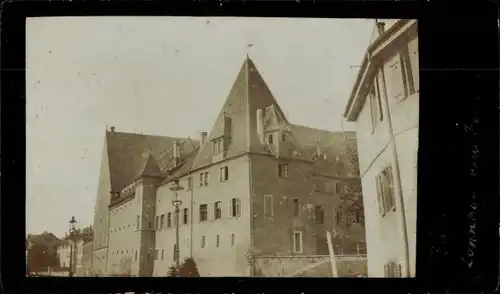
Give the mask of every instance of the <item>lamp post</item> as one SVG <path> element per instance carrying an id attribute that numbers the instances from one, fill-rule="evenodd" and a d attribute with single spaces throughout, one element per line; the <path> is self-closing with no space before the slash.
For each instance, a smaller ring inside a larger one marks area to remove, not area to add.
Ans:
<path id="1" fill-rule="evenodd" d="M 73 277 L 74 273 L 73 272 L 73 242 L 72 244 L 73 240 L 74 234 L 76 230 L 76 223 L 77 223 L 74 216 L 73 215 L 71 219 L 69 222 L 69 238 L 71 242 L 70 243 L 70 256 L 69 273 L 69 277 Z"/>
<path id="2" fill-rule="evenodd" d="M 176 238 L 175 251 L 174 251 L 177 270 L 178 271 L 178 275 L 179 277 L 180 264 L 179 243 L 179 214 L 180 210 L 179 207 L 183 204 L 182 200 L 178 199 L 178 192 L 184 189 L 181 185 L 180 187 L 178 180 L 175 180 L 173 184 L 170 188 L 171 191 L 175 193 L 176 199 L 172 201 L 172 203 L 175 208 L 175 218 L 176 234 Z"/>

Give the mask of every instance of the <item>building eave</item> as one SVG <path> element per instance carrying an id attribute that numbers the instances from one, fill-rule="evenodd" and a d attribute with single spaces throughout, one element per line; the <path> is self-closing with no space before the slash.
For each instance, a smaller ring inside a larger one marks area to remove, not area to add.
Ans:
<path id="1" fill-rule="evenodd" d="M 370 85 L 373 78 L 380 64 L 388 54 L 393 43 L 397 41 L 397 39 L 409 32 L 416 34 L 417 22 L 416 20 L 410 20 L 404 19 L 398 21 L 392 26 L 382 35 L 377 38 L 373 43 L 369 45 L 367 49 L 353 87 L 344 112 L 344 117 L 350 122 L 356 121 L 366 98 L 369 84 Z"/>

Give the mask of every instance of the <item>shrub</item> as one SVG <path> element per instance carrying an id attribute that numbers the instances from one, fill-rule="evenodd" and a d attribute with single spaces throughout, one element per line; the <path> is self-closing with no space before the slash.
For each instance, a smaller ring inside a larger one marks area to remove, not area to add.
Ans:
<path id="1" fill-rule="evenodd" d="M 167 276 L 171 277 L 175 277 L 179 276 L 179 272 L 180 272 L 178 268 L 177 269 L 176 265 L 171 265 L 173 266 L 170 266 L 168 271 Z"/>
<path id="2" fill-rule="evenodd" d="M 186 258 L 181 266 L 180 271 L 180 276 L 185 277 L 200 277 L 199 271 L 198 270 L 197 265 L 193 258 Z"/>

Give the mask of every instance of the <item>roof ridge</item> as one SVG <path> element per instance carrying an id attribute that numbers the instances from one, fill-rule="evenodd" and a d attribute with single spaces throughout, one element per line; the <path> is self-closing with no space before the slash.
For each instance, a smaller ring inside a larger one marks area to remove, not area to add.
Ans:
<path id="1" fill-rule="evenodd" d="M 303 125 L 295 124 L 291 123 L 292 127 L 296 127 L 309 129 L 317 131 L 326 132 L 335 134 L 352 133 L 356 133 L 356 131 L 341 131 L 343 130 L 337 131 L 333 131 L 325 129 L 322 129 L 314 127 L 307 126 Z"/>

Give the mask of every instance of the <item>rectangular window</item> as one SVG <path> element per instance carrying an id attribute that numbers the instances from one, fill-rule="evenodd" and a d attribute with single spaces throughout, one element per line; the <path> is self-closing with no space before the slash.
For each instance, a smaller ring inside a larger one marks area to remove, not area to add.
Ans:
<path id="1" fill-rule="evenodd" d="M 232 198 L 231 201 L 231 217 L 239 217 L 240 215 L 240 199 L 236 198 Z"/>
<path id="2" fill-rule="evenodd" d="M 188 177 L 187 181 L 188 183 L 187 191 L 188 191 L 192 190 L 192 177 Z"/>
<path id="3" fill-rule="evenodd" d="M 397 277 L 401 277 L 401 265 L 393 261 L 390 261 L 384 265 L 384 269 L 385 277 L 393 277 L 393 278 Z"/>
<path id="4" fill-rule="evenodd" d="M 188 248 L 189 248 L 189 236 L 186 236 L 185 239 L 185 247 Z"/>
<path id="5" fill-rule="evenodd" d="M 199 181 L 200 184 L 199 185 L 200 187 L 204 185 L 204 173 L 200 173 L 200 183 Z"/>
<path id="6" fill-rule="evenodd" d="M 278 165 L 278 176 L 281 178 L 288 178 L 288 164 L 280 163 Z"/>
<path id="7" fill-rule="evenodd" d="M 235 233 L 231 234 L 231 247 L 234 247 L 235 243 L 235 234 L 233 234 Z"/>
<path id="8" fill-rule="evenodd" d="M 218 153 L 218 148 L 217 150 L 218 145 L 216 141 L 213 141 L 213 155 L 219 154 Z"/>
<path id="9" fill-rule="evenodd" d="M 163 214 L 161 214 L 160 219 L 160 229 L 163 229 L 165 225 L 165 215 Z"/>
<path id="10" fill-rule="evenodd" d="M 338 194 L 343 192 L 343 184 L 341 183 L 336 183 L 336 193 L 338 193 Z"/>
<path id="11" fill-rule="evenodd" d="M 168 212 L 170 213 L 167 213 L 167 226 L 169 229 L 172 225 L 172 213 Z"/>
<path id="12" fill-rule="evenodd" d="M 264 215 L 269 216 L 274 216 L 273 197 L 272 195 L 264 195 Z"/>
<path id="13" fill-rule="evenodd" d="M 393 211 L 396 209 L 395 202 L 394 190 L 392 176 L 392 169 L 389 165 L 389 167 L 385 168 L 382 172 L 378 174 L 376 178 L 377 192 L 377 198 L 379 206 L 379 213 L 383 216 L 392 210 Z"/>
<path id="14" fill-rule="evenodd" d="M 217 153 L 221 153 L 223 151 L 222 140 L 220 139 L 218 140 L 217 141 Z"/>
<path id="15" fill-rule="evenodd" d="M 161 252 L 161 260 L 165 259 L 164 258 L 164 249 L 162 249 Z"/>
<path id="16" fill-rule="evenodd" d="M 201 242 L 200 247 L 203 248 L 205 247 L 205 236 L 201 236 Z"/>
<path id="17" fill-rule="evenodd" d="M 152 223 L 150 220 L 148 223 L 148 228 L 151 229 L 152 229 Z"/>
<path id="18" fill-rule="evenodd" d="M 135 251 L 135 260 L 137 261 L 138 256 L 138 252 L 136 249 Z"/>
<path id="19" fill-rule="evenodd" d="M 199 221 L 202 222 L 207 220 L 208 218 L 208 209 L 207 204 L 201 204 L 199 207 Z"/>
<path id="20" fill-rule="evenodd" d="M 188 208 L 184 208 L 183 211 L 183 224 L 188 224 Z"/>
<path id="21" fill-rule="evenodd" d="M 322 206 L 316 205 L 315 208 L 315 218 L 316 224 L 324 224 L 324 210 Z"/>
<path id="22" fill-rule="evenodd" d="M 220 243 L 220 236 L 218 235 L 216 235 L 216 247 L 219 247 Z"/>
<path id="23" fill-rule="evenodd" d="M 222 215 L 221 208 L 221 202 L 219 201 L 214 203 L 214 219 L 220 219 Z"/>
<path id="24" fill-rule="evenodd" d="M 282 133 L 282 142 L 287 142 L 288 137 L 286 133 Z"/>
<path id="25" fill-rule="evenodd" d="M 303 251 L 303 245 L 302 232 L 300 231 L 294 231 L 293 245 L 294 247 L 294 253 L 302 253 Z"/>
<path id="26" fill-rule="evenodd" d="M 155 219 L 155 229 L 158 230 L 159 228 L 159 216 L 156 216 Z"/>
<path id="27" fill-rule="evenodd" d="M 297 217 L 300 215 L 300 202 L 298 198 L 294 198 L 292 201 L 292 216 Z"/>
<path id="28" fill-rule="evenodd" d="M 271 134 L 268 135 L 268 140 L 269 144 L 273 144 L 273 135 Z"/>
<path id="29" fill-rule="evenodd" d="M 406 45 L 399 54 L 400 61 L 401 65 L 401 73 L 402 77 L 403 89 L 404 98 L 405 98 L 415 93 L 415 87 L 412 68 L 410 57 L 409 49 Z"/>
<path id="30" fill-rule="evenodd" d="M 140 222 L 140 217 L 141 216 L 137 215 L 136 222 L 136 229 L 139 230 Z"/>
<path id="31" fill-rule="evenodd" d="M 208 186 L 209 180 L 209 173 L 207 172 L 205 173 L 204 174 L 204 185 L 207 186 Z"/>
<path id="32" fill-rule="evenodd" d="M 159 255 L 158 257 L 158 255 L 159 251 L 160 250 L 156 249 L 154 251 L 154 260 L 158 260 Z"/>
<path id="33" fill-rule="evenodd" d="M 220 168 L 220 181 L 227 181 L 228 179 L 228 166 L 225 166 Z"/>

